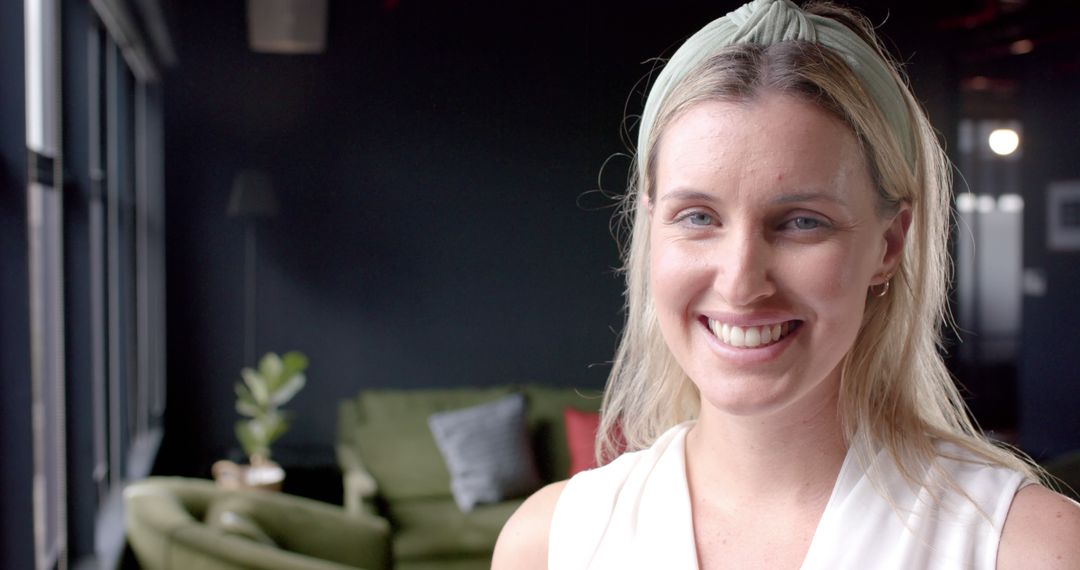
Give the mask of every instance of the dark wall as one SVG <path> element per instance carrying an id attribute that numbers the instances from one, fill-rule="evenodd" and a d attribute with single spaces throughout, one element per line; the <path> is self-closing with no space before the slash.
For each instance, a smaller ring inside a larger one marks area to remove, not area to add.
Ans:
<path id="1" fill-rule="evenodd" d="M 1063 74 L 1063 70 L 1033 65 L 1030 79 L 1024 83 L 1022 119 L 1025 145 L 1022 165 L 1025 190 L 1024 228 L 1024 265 L 1044 272 L 1047 286 L 1045 296 L 1024 298 L 1019 392 L 1022 445 L 1036 457 L 1052 457 L 1068 450 L 1080 449 L 1080 334 L 1074 324 L 1080 321 L 1080 252 L 1057 252 L 1048 250 L 1046 192 L 1050 181 L 1080 180 L 1080 110 L 1077 104 L 1080 84 L 1077 73 Z"/>
<path id="2" fill-rule="evenodd" d="M 225 214 L 233 175 L 241 168 L 263 168 L 275 178 L 282 214 L 258 225 L 258 352 L 300 349 L 311 357 L 308 386 L 291 405 L 297 420 L 282 445 L 330 446 L 334 439 L 335 402 L 364 388 L 478 385 L 524 382 L 601 387 L 621 322 L 617 251 L 609 230 L 610 202 L 593 192 L 605 158 L 626 149 L 620 139 L 625 111 L 633 115 L 642 107 L 639 80 L 649 71 L 649 59 L 667 52 L 704 23 L 736 6 L 738 2 L 681 2 L 658 9 L 654 3 L 609 1 L 583 3 L 415 2 L 331 2 L 328 51 L 318 56 L 261 55 L 247 51 L 243 3 L 177 2 L 172 4 L 180 62 L 166 77 L 166 132 L 169 347 L 169 410 L 165 452 L 169 471 L 200 473 L 234 446 L 232 386 L 243 363 L 243 222 Z M 932 118 L 947 137 L 956 130 L 958 78 L 922 10 L 873 6 L 866 10 L 895 46 Z M 603 188 L 620 192 L 629 161 L 616 157 L 603 171 Z"/>
<path id="3" fill-rule="evenodd" d="M 523 14 L 500 3 L 403 3 L 389 12 L 372 3 L 332 1 L 328 51 L 320 56 L 259 55 L 246 50 L 243 4 L 199 2 L 176 4 L 181 64 L 167 77 L 166 94 L 170 401 L 168 439 L 193 443 L 184 467 L 196 470 L 234 446 L 233 384 L 243 363 L 243 223 L 224 214 L 233 176 L 239 168 L 262 167 L 275 178 L 282 214 L 258 227 L 258 351 L 300 349 L 311 357 L 308 386 L 289 406 L 297 412 L 294 428 L 281 443 L 329 446 L 334 438 L 335 402 L 364 388 L 481 385 L 521 382 L 601 387 L 621 322 L 617 248 L 609 232 L 610 202 L 592 193 L 605 158 L 623 149 L 619 135 L 624 100 L 644 68 L 637 63 L 667 45 L 646 45 L 641 54 L 608 45 L 620 24 L 587 12 L 568 20 L 569 5 L 536 7 Z M 605 187 L 620 191 L 628 161 L 613 161 Z M 657 35 L 667 42 L 688 30 Z M 170 443 L 168 453 L 183 453 Z"/>
<path id="4" fill-rule="evenodd" d="M 23 4 L 19 2 L 0 2 L 0 166 L 0 393 L 0 492 L 0 568 L 33 568 L 32 495 L 31 397 L 29 332 L 26 204 L 26 174 Z"/>

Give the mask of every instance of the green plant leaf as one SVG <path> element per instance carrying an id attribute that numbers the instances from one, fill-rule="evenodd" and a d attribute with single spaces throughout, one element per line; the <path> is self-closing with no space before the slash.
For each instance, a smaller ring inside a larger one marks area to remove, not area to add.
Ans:
<path id="1" fill-rule="evenodd" d="M 240 420 L 235 425 L 235 429 L 236 435 L 246 453 L 249 457 L 253 455 L 264 455 L 268 452 L 267 445 L 256 436 L 253 429 L 254 420 Z"/>
<path id="2" fill-rule="evenodd" d="M 272 443 L 287 431 L 288 427 L 288 420 L 282 414 L 271 412 L 258 419 L 252 427 L 253 435 L 262 448 L 268 449 Z"/>
<path id="3" fill-rule="evenodd" d="M 279 378 L 283 369 L 283 364 L 280 358 L 276 353 L 268 352 L 262 358 L 259 363 L 259 373 L 265 379 L 268 387 L 276 385 L 280 382 Z"/>
<path id="4" fill-rule="evenodd" d="M 261 414 L 262 410 L 255 406 L 246 402 L 238 400 L 236 403 L 236 411 L 243 416 L 254 418 Z"/>
<path id="5" fill-rule="evenodd" d="M 304 372 L 307 368 L 309 363 L 305 354 L 299 351 L 290 351 L 283 356 L 283 366 L 284 370 L 283 377 L 289 378 L 298 373 Z"/>
<path id="6" fill-rule="evenodd" d="M 255 417 L 262 412 L 247 386 L 242 382 L 235 383 L 235 391 L 237 395 L 236 409 L 240 414 L 251 417 Z"/>
<path id="7" fill-rule="evenodd" d="M 309 364 L 308 358 L 300 351 L 291 351 L 280 357 L 274 352 L 267 352 L 259 361 L 256 369 L 244 367 L 241 371 L 243 382 L 238 382 L 235 387 L 237 397 L 236 408 L 238 413 L 252 419 L 236 422 L 236 434 L 249 456 L 270 457 L 270 445 L 288 431 L 293 415 L 277 408 L 289 401 L 306 385 L 305 371 Z"/>
<path id="8" fill-rule="evenodd" d="M 253 419 L 248 423 L 251 435 L 256 442 L 265 445 L 268 439 L 269 430 L 268 427 L 272 420 L 268 416 L 264 415 Z"/>
<path id="9" fill-rule="evenodd" d="M 303 374 L 295 374 L 280 387 L 277 391 L 272 394 L 270 403 L 272 407 L 278 407 L 283 405 L 293 398 L 297 392 L 305 386 L 307 377 Z"/>
<path id="10" fill-rule="evenodd" d="M 265 376 L 249 368 L 245 368 L 241 370 L 241 375 L 251 394 L 257 406 L 264 408 L 269 405 L 270 398 Z"/>
<path id="11" fill-rule="evenodd" d="M 291 424 L 291 414 L 281 413 L 273 415 L 274 419 L 273 423 L 267 426 L 269 431 L 268 432 L 267 447 L 287 432 Z"/>

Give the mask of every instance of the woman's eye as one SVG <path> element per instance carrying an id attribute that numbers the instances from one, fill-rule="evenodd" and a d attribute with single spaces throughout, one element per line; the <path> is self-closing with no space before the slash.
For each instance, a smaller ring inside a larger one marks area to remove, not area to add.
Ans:
<path id="1" fill-rule="evenodd" d="M 792 219 L 789 223 L 791 226 L 798 230 L 813 230 L 822 226 L 822 223 L 818 219 L 807 217 L 797 217 Z"/>
<path id="2" fill-rule="evenodd" d="M 687 220 L 691 225 L 698 226 L 705 226 L 710 225 L 714 222 L 712 216 L 703 212 L 692 212 L 683 219 Z"/>

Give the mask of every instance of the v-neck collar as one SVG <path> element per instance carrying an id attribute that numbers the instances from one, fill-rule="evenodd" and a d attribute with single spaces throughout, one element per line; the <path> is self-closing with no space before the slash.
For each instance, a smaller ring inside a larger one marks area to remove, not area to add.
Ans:
<path id="1" fill-rule="evenodd" d="M 639 551 L 646 557 L 653 553 L 662 553 L 659 565 L 647 565 L 642 567 L 666 567 L 699 570 L 692 509 L 686 465 L 686 438 L 694 422 L 686 422 L 670 443 L 676 453 L 664 453 L 658 460 L 650 477 L 650 483 L 677 486 L 678 492 L 673 494 L 651 493 L 642 497 L 639 537 L 647 536 L 658 545 L 667 545 L 663 548 L 643 548 Z M 841 530 L 836 513 L 864 475 L 855 457 L 855 445 L 850 445 L 846 453 L 829 498 L 820 518 L 803 561 L 799 570 L 823 569 L 824 544 L 839 544 Z M 658 504 L 660 497 L 669 499 L 662 505 Z"/>

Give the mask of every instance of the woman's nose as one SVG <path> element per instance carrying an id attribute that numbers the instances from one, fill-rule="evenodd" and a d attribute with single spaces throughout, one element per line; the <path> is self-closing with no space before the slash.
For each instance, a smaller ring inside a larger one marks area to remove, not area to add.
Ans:
<path id="1" fill-rule="evenodd" d="M 716 277 L 714 287 L 727 303 L 733 307 L 743 307 L 750 306 L 774 294 L 776 290 L 771 273 L 771 256 L 769 245 L 760 233 L 745 231 L 731 233 L 723 238 L 714 261 L 716 265 Z"/>

